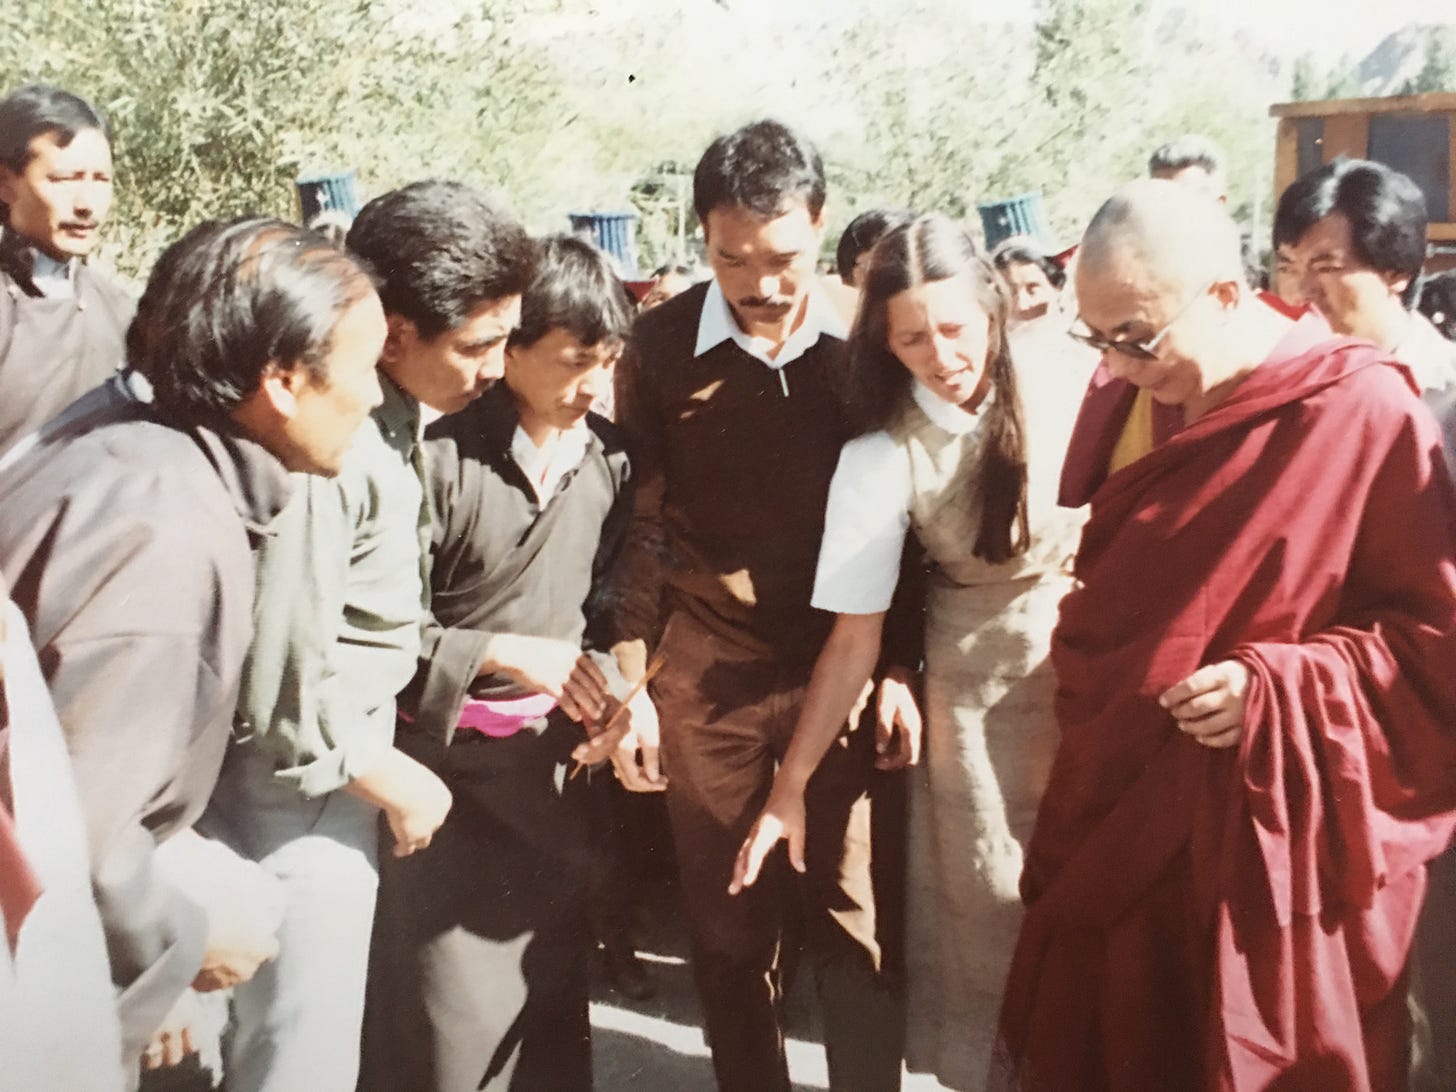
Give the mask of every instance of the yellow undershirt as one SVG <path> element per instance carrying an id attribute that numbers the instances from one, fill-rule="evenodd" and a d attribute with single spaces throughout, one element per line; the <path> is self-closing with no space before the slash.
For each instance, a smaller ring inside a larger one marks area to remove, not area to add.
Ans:
<path id="1" fill-rule="evenodd" d="M 1153 400 L 1148 390 L 1139 389 L 1131 406 L 1122 430 L 1109 459 L 1108 471 L 1109 475 L 1116 472 L 1152 451 L 1154 444 L 1153 421 Z"/>

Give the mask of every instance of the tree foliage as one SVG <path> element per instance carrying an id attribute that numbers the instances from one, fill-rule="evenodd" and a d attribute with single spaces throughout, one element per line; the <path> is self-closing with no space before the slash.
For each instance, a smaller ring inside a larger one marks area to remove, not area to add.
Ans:
<path id="1" fill-rule="evenodd" d="M 976 205 L 1031 192 L 1042 193 L 1053 243 L 1071 243 L 1102 199 L 1122 183 L 1145 172 L 1147 157 L 1156 146 L 1185 132 L 1202 132 L 1220 142 L 1230 154 L 1235 204 L 1247 207 L 1273 143 L 1266 111 L 1278 82 L 1262 58 L 1252 58 L 1234 42 L 1212 45 L 1198 22 L 1159 16 L 1145 0 L 1039 0 L 1035 21 L 1022 33 L 1013 24 L 992 28 L 954 17 L 952 0 L 912 0 L 874 22 L 865 19 L 848 33 L 853 46 L 841 53 L 858 58 L 846 85 L 846 96 L 857 105 L 861 129 L 840 134 L 842 179 L 855 203 L 843 218 L 877 203 L 939 209 L 979 227 Z M 907 51 L 904 27 L 935 27 L 930 39 Z M 1243 71 L 1245 79 L 1230 80 L 1230 71 Z"/>
<path id="2" fill-rule="evenodd" d="M 455 174 L 498 183 L 505 172 L 491 169 L 514 156 L 549 94 L 539 68 L 512 44 L 510 21 L 483 6 L 476 15 L 462 17 L 441 34 L 427 35 L 399 23 L 398 6 L 377 0 L 322 0 L 308 5 L 265 0 L 20 0 L 5 16 L 13 51 L 0 51 L 0 70 L 73 87 L 103 108 L 113 128 L 118 172 L 116 221 L 127 266 L 142 268 L 165 242 L 202 218 L 255 213 L 297 216 L 292 180 L 302 171 L 329 166 L 356 166 L 367 189 L 426 174 Z"/>
<path id="3" fill-rule="evenodd" d="M 890 6 L 811 0 L 750 11 L 696 0 L 437 0 L 429 6 L 386 0 L 10 0 L 0 7 L 0 67 L 13 83 L 38 77 L 71 87 L 100 104 L 114 122 L 119 186 L 112 238 L 123 268 L 142 270 L 165 242 L 199 218 L 251 211 L 296 215 L 293 178 L 319 168 L 356 168 L 365 197 L 422 176 L 454 176 L 497 190 L 538 229 L 561 230 L 568 210 L 639 208 L 646 266 L 679 256 L 679 230 L 693 231 L 685 176 L 712 135 L 766 114 L 801 126 L 822 146 L 830 176 L 829 239 L 859 210 L 878 205 L 938 209 L 976 224 L 976 204 L 1029 191 L 1043 192 L 1055 240 L 1070 242 L 1103 196 L 1140 172 L 1152 147 L 1185 131 L 1205 131 L 1230 151 L 1236 203 L 1247 203 L 1273 147 L 1266 107 L 1283 92 L 1264 60 L 1209 34 L 1193 17 L 1158 15 L 1147 0 L 1037 0 L 1031 18 L 1012 18 L 956 0 L 909 0 Z"/>
<path id="4" fill-rule="evenodd" d="M 1427 40 L 1424 62 L 1420 71 L 1401 90 L 1402 95 L 1429 92 L 1447 92 L 1456 91 L 1456 28 L 1444 26 L 1433 28 Z"/>
<path id="5" fill-rule="evenodd" d="M 1349 56 L 1343 56 L 1331 63 L 1323 64 L 1311 54 L 1305 53 L 1295 60 L 1292 70 L 1292 84 L 1290 97 L 1294 101 L 1315 101 L 1344 98 L 1360 97 L 1366 93 L 1362 85 L 1357 62 Z"/>

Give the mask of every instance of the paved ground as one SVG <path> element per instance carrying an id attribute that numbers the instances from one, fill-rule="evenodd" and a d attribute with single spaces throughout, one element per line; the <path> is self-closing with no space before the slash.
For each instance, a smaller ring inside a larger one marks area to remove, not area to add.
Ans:
<path id="1" fill-rule="evenodd" d="M 603 985 L 599 974 L 594 986 L 591 1011 L 596 1092 L 643 1090 L 671 1092 L 714 1092 L 710 1056 L 702 1034 L 701 1016 L 692 980 L 684 915 L 676 888 L 669 883 L 651 884 L 644 900 L 642 955 L 658 984 L 658 996 L 646 1002 L 632 1002 Z M 786 1014 L 790 1071 L 796 1092 L 828 1089 L 827 1073 L 810 975 L 805 968 L 789 998 Z M 941 1087 L 933 1079 L 906 1075 L 901 1092 L 931 1092 Z"/>
<path id="2" fill-rule="evenodd" d="M 702 1031 L 702 1022 L 689 964 L 685 920 L 677 888 L 668 882 L 648 885 L 643 908 L 643 948 L 639 949 L 659 988 L 655 999 L 635 1003 L 604 986 L 599 975 L 594 985 L 591 1012 L 594 1048 L 595 1084 L 597 1092 L 624 1092 L 629 1089 L 681 1092 L 711 1092 L 714 1088 L 710 1058 Z M 796 1090 L 828 1089 L 827 1073 L 815 1014 L 807 989 L 796 989 L 788 1007 L 790 1068 Z"/>
<path id="3" fill-rule="evenodd" d="M 701 1029 L 701 1018 L 688 961 L 686 922 L 677 888 L 670 881 L 644 884 L 642 954 L 658 984 L 658 996 L 647 1002 L 632 1002 L 604 986 L 598 973 L 591 1006 L 596 1092 L 714 1092 L 710 1058 Z M 798 984 L 786 1007 L 789 1065 L 796 1092 L 829 1088 L 810 973 L 798 976 Z M 192 1058 L 185 1066 L 149 1075 L 145 1092 L 206 1092 L 213 1083 Z M 901 1092 L 938 1092 L 940 1084 L 928 1078 L 905 1076 Z"/>

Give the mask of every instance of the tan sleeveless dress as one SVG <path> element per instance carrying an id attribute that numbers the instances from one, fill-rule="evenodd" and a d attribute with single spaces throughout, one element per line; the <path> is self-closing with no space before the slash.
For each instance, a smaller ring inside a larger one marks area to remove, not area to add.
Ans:
<path id="1" fill-rule="evenodd" d="M 913 487 L 910 524 L 934 563 L 927 599 L 925 733 L 920 765 L 911 771 L 907 890 L 907 1063 L 911 1071 L 932 1073 L 947 1089 L 983 1089 L 1005 979 L 1022 918 L 1018 891 L 1023 848 L 1029 837 L 1059 737 L 1053 711 L 1054 678 L 1047 656 L 1059 601 L 1069 587 L 1068 561 L 1076 548 L 1083 516 L 1055 507 L 1056 483 L 1083 385 L 1078 377 L 1043 369 L 1038 374 L 1019 369 L 1026 415 L 1031 549 L 1005 564 L 990 564 L 972 555 L 978 517 L 971 504 L 985 429 L 958 435 L 939 427 L 911 400 L 890 431 L 908 455 Z"/>

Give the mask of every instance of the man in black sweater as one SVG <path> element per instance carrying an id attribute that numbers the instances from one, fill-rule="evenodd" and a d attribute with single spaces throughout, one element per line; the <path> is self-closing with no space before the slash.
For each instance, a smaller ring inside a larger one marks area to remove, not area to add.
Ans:
<path id="1" fill-rule="evenodd" d="M 609 379 L 631 323 L 631 301 L 604 256 L 579 239 L 547 239 L 535 281 L 523 297 L 521 322 L 506 349 L 505 377 L 471 407 L 441 420 L 426 433 L 433 514 L 431 608 L 416 678 L 401 697 L 398 745 L 445 780 L 456 804 L 428 847 L 407 858 L 383 860 L 371 967 L 361 1089 L 422 1092 L 486 1089 L 590 1090 L 587 960 L 592 938 L 587 918 L 589 779 L 572 775 L 573 763 L 593 764 L 611 755 L 627 787 L 653 788 L 654 772 L 636 763 L 636 731 L 655 754 L 655 718 L 644 696 L 610 733 L 600 731 L 616 705 L 608 696 L 616 667 L 583 651 L 606 647 L 600 627 L 602 578 L 620 546 L 630 511 L 628 461 L 617 429 L 588 409 Z"/>
<path id="2" fill-rule="evenodd" d="M 696 168 L 693 194 L 715 280 L 688 290 L 640 318 L 617 375 L 617 409 L 635 469 L 637 492 L 632 528 L 619 570 L 616 637 L 629 678 L 643 674 L 648 644 L 656 643 L 667 661 L 653 688 L 662 720 L 668 809 L 692 931 L 694 964 L 720 1088 L 734 1092 L 787 1092 L 790 1086 L 778 1017 L 788 873 L 782 857 L 773 858 L 762 882 L 739 895 L 729 895 L 735 857 L 765 798 L 793 731 L 811 670 L 833 619 L 809 605 L 830 483 L 847 431 L 838 398 L 847 324 L 813 277 L 821 239 L 825 183 L 820 157 L 809 142 L 779 123 L 763 120 L 714 141 Z M 814 959 L 822 1003 L 831 1085 L 836 1089 L 898 1088 L 903 1016 L 896 987 L 884 971 L 883 925 L 872 881 L 870 788 L 875 760 L 874 729 L 856 728 L 832 747 L 809 784 L 807 870 L 800 880 L 806 941 Z M 897 681 L 882 692 L 881 719 L 916 716 L 908 687 Z"/>

